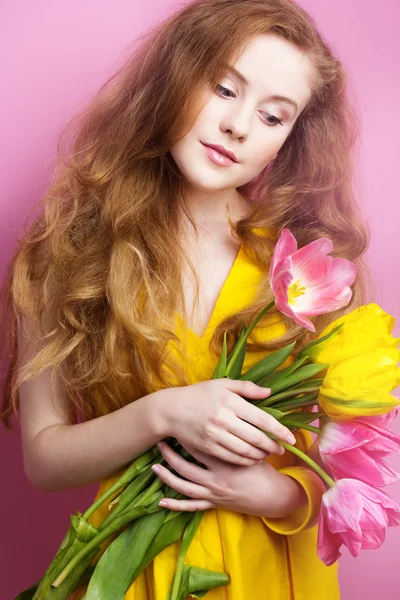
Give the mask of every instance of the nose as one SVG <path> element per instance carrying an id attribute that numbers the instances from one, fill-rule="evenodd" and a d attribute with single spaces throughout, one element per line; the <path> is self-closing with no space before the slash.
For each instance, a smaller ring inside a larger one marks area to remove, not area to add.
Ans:
<path id="1" fill-rule="evenodd" d="M 244 110 L 232 110 L 225 115 L 221 122 L 220 128 L 222 132 L 228 133 L 233 137 L 239 139 L 243 142 L 247 137 L 249 132 L 250 122 L 250 117 L 246 114 Z"/>

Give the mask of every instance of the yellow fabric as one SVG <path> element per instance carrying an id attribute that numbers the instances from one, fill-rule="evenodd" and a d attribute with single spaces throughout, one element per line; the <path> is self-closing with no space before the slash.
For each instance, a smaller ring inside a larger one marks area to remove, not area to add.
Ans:
<path id="1" fill-rule="evenodd" d="M 337 569 L 338 562 L 327 568 L 317 557 L 317 522 L 321 498 L 325 489 L 320 479 L 291 453 L 287 451 L 283 456 L 272 455 L 266 459 L 281 472 L 297 480 L 305 488 L 309 503 L 285 518 L 273 519 L 242 514 L 223 509 L 212 509 L 206 511 L 184 561 L 207 569 L 227 572 L 230 576 L 230 585 L 209 591 L 205 598 L 209 600 L 320 600 L 336 600 L 340 598 Z M 257 285 L 266 274 L 249 259 L 242 246 L 222 288 L 204 335 L 199 337 L 183 325 L 181 318 L 177 315 L 177 330 L 181 343 L 186 342 L 189 358 L 184 367 L 192 383 L 211 378 L 217 360 L 209 355 L 208 344 L 215 326 L 222 318 L 239 310 L 251 302 L 257 290 Z M 176 565 L 178 544 L 173 544 L 160 553 L 144 571 L 127 592 L 124 600 L 166 600 Z M 262 339 L 270 339 L 281 336 L 286 329 L 280 316 L 271 317 L 263 328 L 257 326 L 255 333 Z M 298 431 L 296 435 L 298 448 L 308 450 L 313 443 L 310 432 Z M 94 526 L 98 526 L 108 513 L 106 501 L 89 519 Z M 261 353 L 247 354 L 244 366 L 244 371 L 261 359 Z M 101 482 L 97 497 L 115 482 L 120 473 Z M 85 587 L 71 595 L 72 600 L 82 598 Z M 171 343 L 169 350 L 179 359 L 179 348 Z M 104 551 L 109 541 L 103 543 Z M 290 357 L 285 365 L 294 360 Z"/>

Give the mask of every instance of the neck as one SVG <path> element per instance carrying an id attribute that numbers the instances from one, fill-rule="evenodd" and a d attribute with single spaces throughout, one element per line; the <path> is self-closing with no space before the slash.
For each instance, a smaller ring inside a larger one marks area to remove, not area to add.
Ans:
<path id="1" fill-rule="evenodd" d="M 186 192 L 186 204 L 189 212 L 196 225 L 219 224 L 229 224 L 228 217 L 232 222 L 236 222 L 246 216 L 249 212 L 251 208 L 250 204 L 247 199 L 238 192 L 237 189 L 220 190 L 216 192 L 211 192 L 192 188 Z"/>

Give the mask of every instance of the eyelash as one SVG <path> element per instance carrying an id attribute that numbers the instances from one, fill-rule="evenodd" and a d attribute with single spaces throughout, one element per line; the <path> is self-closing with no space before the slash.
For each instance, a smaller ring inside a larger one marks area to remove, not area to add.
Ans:
<path id="1" fill-rule="evenodd" d="M 273 115 L 266 113 L 270 116 L 268 117 L 272 117 L 275 119 L 275 123 L 267 123 L 267 125 L 272 126 L 276 125 L 277 124 L 283 125 L 283 123 L 281 119 L 279 119 Z M 217 85 L 217 89 L 219 90 L 223 90 L 229 92 L 233 94 L 233 92 L 229 89 L 221 85 Z M 222 96 L 225 97 L 226 99 L 226 96 Z"/>

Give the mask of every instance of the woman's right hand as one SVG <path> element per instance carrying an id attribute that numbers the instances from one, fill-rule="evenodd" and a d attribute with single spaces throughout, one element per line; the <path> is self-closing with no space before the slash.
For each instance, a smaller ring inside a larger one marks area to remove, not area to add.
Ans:
<path id="1" fill-rule="evenodd" d="M 168 388 L 169 395 L 160 402 L 166 437 L 173 436 L 183 445 L 187 444 L 225 461 L 241 465 L 251 465 L 261 461 L 271 453 L 284 454 L 284 449 L 280 444 L 259 430 L 266 430 L 286 443 L 293 444 L 295 440 L 292 433 L 276 419 L 243 398 L 259 400 L 270 396 L 270 389 L 259 386 L 249 381 L 233 380 L 221 378 L 199 382 L 188 386 Z"/>

